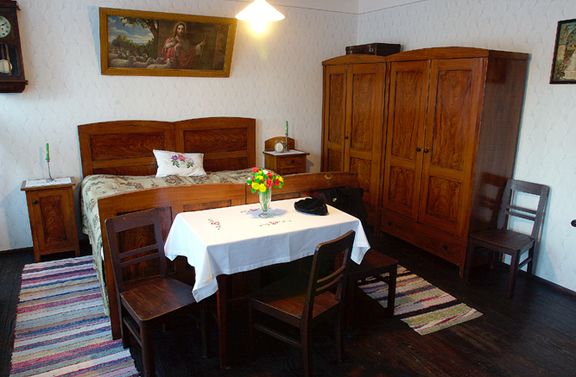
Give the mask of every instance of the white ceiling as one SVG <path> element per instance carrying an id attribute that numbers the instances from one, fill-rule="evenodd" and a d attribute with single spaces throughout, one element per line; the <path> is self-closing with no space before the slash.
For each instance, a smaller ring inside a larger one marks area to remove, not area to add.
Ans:
<path id="1" fill-rule="evenodd" d="M 354 14 L 368 13 L 379 10 L 408 4 L 421 2 L 429 0 L 267 0 L 271 4 L 280 6 L 333 11 Z M 229 1 L 248 2 L 252 0 L 231 0 Z"/>

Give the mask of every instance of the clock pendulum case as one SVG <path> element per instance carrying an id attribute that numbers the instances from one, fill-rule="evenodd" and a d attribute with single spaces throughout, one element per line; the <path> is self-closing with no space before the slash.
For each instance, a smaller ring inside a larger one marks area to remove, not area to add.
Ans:
<path id="1" fill-rule="evenodd" d="M 25 79 L 17 16 L 18 7 L 16 1 L 8 0 L 0 0 L 0 93 L 19 93 L 23 91 L 27 82 Z"/>

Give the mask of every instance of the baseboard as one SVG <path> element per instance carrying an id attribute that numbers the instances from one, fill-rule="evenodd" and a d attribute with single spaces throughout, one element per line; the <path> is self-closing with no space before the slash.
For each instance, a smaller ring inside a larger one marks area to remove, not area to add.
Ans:
<path id="1" fill-rule="evenodd" d="M 0 255 L 5 255 L 19 253 L 25 253 L 32 252 L 33 254 L 33 247 L 28 247 L 26 248 L 12 249 L 4 250 L 0 251 Z"/>
<path id="2" fill-rule="evenodd" d="M 535 275 L 532 275 L 532 278 L 538 281 L 538 282 L 550 287 L 564 294 L 571 296 L 576 299 L 576 291 L 573 291 L 567 288 L 547 280 Z M 523 272 L 527 274 L 525 271 L 521 271 Z"/>

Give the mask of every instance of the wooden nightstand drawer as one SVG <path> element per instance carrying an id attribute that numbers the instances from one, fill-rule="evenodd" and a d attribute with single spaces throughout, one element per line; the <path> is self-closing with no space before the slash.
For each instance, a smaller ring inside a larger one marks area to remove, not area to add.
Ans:
<path id="1" fill-rule="evenodd" d="M 309 153 L 300 151 L 292 151 L 281 153 L 265 151 L 265 167 L 272 170 L 281 175 L 301 173 L 305 173 L 307 166 L 306 167 L 307 162 L 306 157 Z"/>
<path id="2" fill-rule="evenodd" d="M 306 161 L 306 156 L 304 155 L 301 155 L 297 156 L 280 158 L 278 161 L 278 167 L 283 169 L 296 168 L 304 169 L 305 171 Z"/>

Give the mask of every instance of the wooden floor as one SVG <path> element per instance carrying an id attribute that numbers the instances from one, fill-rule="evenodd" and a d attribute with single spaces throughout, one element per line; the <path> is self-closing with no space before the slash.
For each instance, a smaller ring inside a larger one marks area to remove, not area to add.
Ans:
<path id="1" fill-rule="evenodd" d="M 466 284 L 458 278 L 456 267 L 395 239 L 383 238 L 373 241 L 372 245 L 399 259 L 401 264 L 484 314 L 478 319 L 429 335 L 419 335 L 398 319 L 384 318 L 384 312 L 378 304 L 364 296 L 357 305 L 357 321 L 346 337 L 346 361 L 340 365 L 336 363 L 331 333 L 323 328 L 317 329 L 314 358 L 316 376 L 402 376 L 453 377 L 476 376 L 527 377 L 533 376 L 576 377 L 576 297 L 572 295 L 520 274 L 515 296 L 511 301 L 505 298 L 507 273 L 503 269 L 493 270 L 479 269 L 473 272 L 472 284 Z M 199 358 L 198 333 L 192 322 L 181 321 L 178 326 L 168 327 L 165 333 L 158 334 L 157 348 L 158 356 L 157 372 L 161 376 L 252 376 L 281 377 L 302 375 L 301 358 L 297 351 L 266 337 L 258 337 L 256 356 L 249 356 L 245 329 L 240 328 L 234 338 L 234 349 L 237 355 L 230 370 L 219 370 L 217 357 Z M 0 376 L 8 376 L 12 329 L 14 322 L 21 269 L 23 264 L 33 262 L 31 252 L 0 252 Z M 216 331 L 213 327 L 210 346 L 212 354 L 216 354 Z M 139 363 L 138 352 L 132 352 Z"/>

